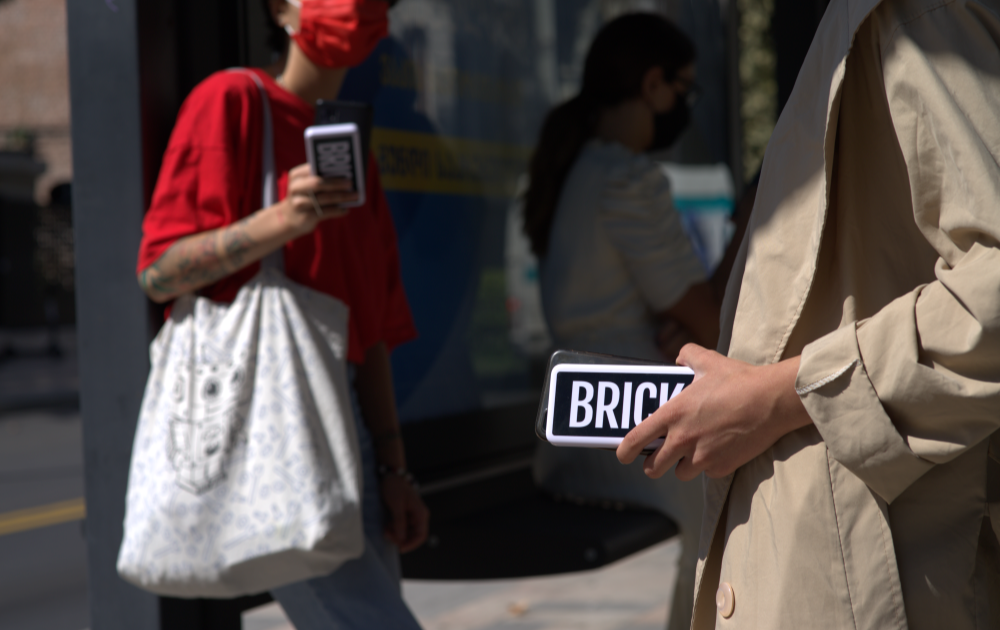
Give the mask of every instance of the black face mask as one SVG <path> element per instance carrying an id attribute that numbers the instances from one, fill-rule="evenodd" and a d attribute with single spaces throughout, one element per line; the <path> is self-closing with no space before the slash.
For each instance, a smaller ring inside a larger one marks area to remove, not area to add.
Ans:
<path id="1" fill-rule="evenodd" d="M 660 151 L 668 148 L 675 143 L 690 122 L 690 110 L 686 95 L 680 95 L 672 109 L 666 112 L 654 115 L 654 138 L 652 144 L 647 148 L 648 152 Z"/>

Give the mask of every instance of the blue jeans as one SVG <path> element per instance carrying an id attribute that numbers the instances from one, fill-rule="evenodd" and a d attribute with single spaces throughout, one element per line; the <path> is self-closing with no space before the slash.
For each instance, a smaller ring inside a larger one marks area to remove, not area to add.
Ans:
<path id="1" fill-rule="evenodd" d="M 362 512 L 366 546 L 362 556 L 346 563 L 329 575 L 292 584 L 272 590 L 271 594 L 278 601 L 297 630 L 357 630 L 382 629 L 419 630 L 420 626 L 402 599 L 400 587 L 401 572 L 397 548 L 383 537 L 382 508 L 371 436 L 363 420 L 354 385 L 355 366 L 349 365 L 352 405 L 357 425 L 363 474 Z"/>

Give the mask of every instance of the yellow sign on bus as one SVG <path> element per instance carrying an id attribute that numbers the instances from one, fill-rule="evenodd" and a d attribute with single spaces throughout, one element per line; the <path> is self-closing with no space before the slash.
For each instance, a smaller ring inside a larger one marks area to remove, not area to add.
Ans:
<path id="1" fill-rule="evenodd" d="M 378 163 L 383 187 L 387 190 L 397 191 L 486 196 L 510 198 L 515 194 L 518 177 L 526 171 L 531 151 L 530 146 L 486 142 L 446 136 L 376 127 L 372 133 L 372 149 Z"/>

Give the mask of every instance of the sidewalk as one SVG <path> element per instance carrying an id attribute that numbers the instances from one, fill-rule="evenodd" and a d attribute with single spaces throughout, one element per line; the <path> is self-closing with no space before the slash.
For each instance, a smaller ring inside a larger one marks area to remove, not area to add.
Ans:
<path id="1" fill-rule="evenodd" d="M 403 586 L 404 597 L 425 630 L 663 630 L 670 610 L 668 599 L 673 590 L 680 550 L 680 540 L 673 539 L 598 570 L 553 576 L 505 580 L 447 582 L 405 580 Z M 294 630 L 278 604 L 274 603 L 244 613 L 243 630 Z"/>
<path id="2" fill-rule="evenodd" d="M 77 343 L 75 327 L 61 327 L 55 336 L 58 355 L 50 353 L 50 336 L 47 330 L 38 328 L 26 329 L 0 328 L 0 414 L 11 411 L 47 407 L 72 407 L 78 405 L 79 385 L 77 362 Z"/>

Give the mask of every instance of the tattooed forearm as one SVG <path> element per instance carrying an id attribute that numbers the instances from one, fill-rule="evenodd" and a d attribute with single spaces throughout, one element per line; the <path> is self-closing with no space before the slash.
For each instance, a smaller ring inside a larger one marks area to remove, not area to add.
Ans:
<path id="1" fill-rule="evenodd" d="M 223 248 L 229 262 L 233 267 L 234 270 L 241 268 L 246 264 L 244 261 L 246 255 L 255 243 L 248 233 L 247 226 L 249 218 L 242 220 L 234 225 L 229 229 L 220 234 L 223 242 Z"/>
<path id="2" fill-rule="evenodd" d="M 163 274 L 159 267 L 162 257 L 140 273 L 139 280 L 139 284 L 146 293 L 152 296 L 154 292 L 163 293 L 170 293 L 170 287 L 171 279 Z"/>
<path id="3" fill-rule="evenodd" d="M 160 258 L 139 274 L 139 285 L 154 301 L 166 301 L 181 294 L 197 290 L 213 283 L 257 260 L 265 253 L 251 236 L 248 229 L 249 217 L 231 226 L 183 238 L 170 247 Z"/>

